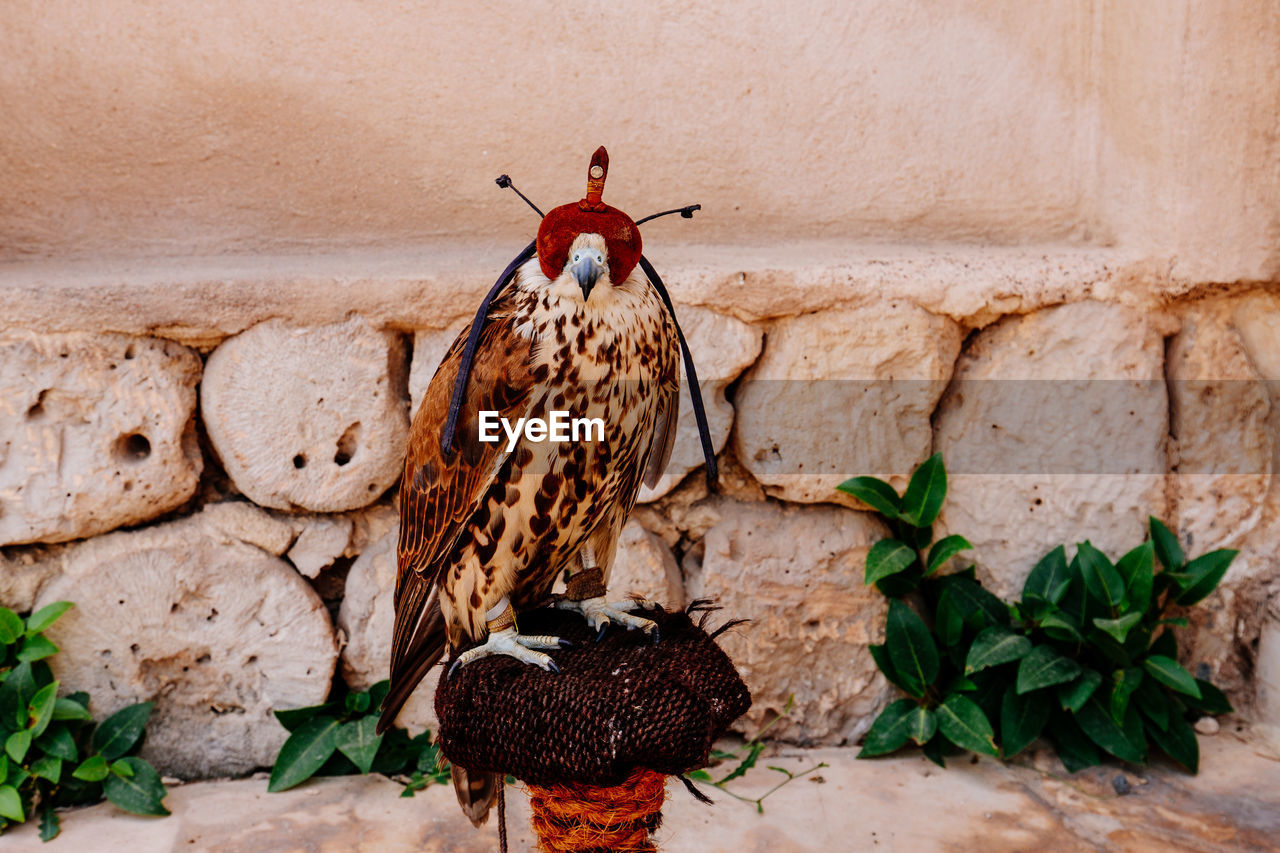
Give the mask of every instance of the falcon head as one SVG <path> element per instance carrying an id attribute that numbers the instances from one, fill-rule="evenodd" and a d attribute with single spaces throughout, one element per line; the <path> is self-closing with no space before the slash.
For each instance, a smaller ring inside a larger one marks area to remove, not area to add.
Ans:
<path id="1" fill-rule="evenodd" d="M 567 275 L 580 287 L 585 302 L 600 280 L 618 284 L 624 282 L 638 264 L 642 249 L 640 232 L 635 222 L 624 212 L 603 203 L 601 199 L 608 168 L 608 153 L 602 145 L 593 155 L 588 173 L 587 194 L 581 201 L 554 208 L 542 219 L 536 241 L 537 253 L 542 271 L 552 281 Z"/>

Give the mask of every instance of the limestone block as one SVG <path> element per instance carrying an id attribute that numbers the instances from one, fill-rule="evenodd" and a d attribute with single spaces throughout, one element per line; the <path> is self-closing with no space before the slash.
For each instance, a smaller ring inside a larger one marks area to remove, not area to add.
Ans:
<path id="1" fill-rule="evenodd" d="M 1269 421 L 1272 405 L 1265 385 L 1251 363 L 1240 336 L 1233 327 L 1229 304 L 1197 303 L 1184 315 L 1182 329 L 1168 347 L 1166 371 L 1170 398 L 1171 433 L 1175 440 L 1170 463 L 1177 515 L 1172 522 L 1182 542 L 1191 544 L 1195 553 L 1235 546 L 1260 521 L 1270 486 L 1277 439 Z"/>
<path id="2" fill-rule="evenodd" d="M 727 442 L 734 421 L 734 407 L 726 398 L 726 389 L 761 354 L 762 330 L 728 316 L 694 306 L 677 305 L 676 310 L 697 371 L 713 448 L 718 455 Z M 666 471 L 652 490 L 642 485 L 638 500 L 643 503 L 656 500 L 673 490 L 688 473 L 703 466 L 704 459 L 686 377 L 682 367 L 679 422 L 676 439 Z"/>
<path id="3" fill-rule="evenodd" d="M 19 613 L 31 611 L 40 588 L 58 573 L 56 554 L 60 551 L 60 545 L 47 548 L 35 548 L 13 549 L 10 555 L 0 549 L 0 604 Z"/>
<path id="4" fill-rule="evenodd" d="M 1257 726 L 1269 742 L 1271 752 L 1280 760 L 1280 599 L 1272 601 L 1267 611 L 1258 642 L 1255 670 L 1256 686 Z"/>
<path id="5" fill-rule="evenodd" d="M 90 692 L 94 716 L 100 718 L 136 701 L 155 701 L 143 755 L 165 773 L 191 778 L 235 774 L 270 765 L 288 733 L 273 719 L 271 711 L 320 703 L 328 693 L 338 651 L 325 606 L 307 583 L 281 559 L 235 537 L 215 506 L 193 517 L 153 527 L 92 539 L 63 551 L 59 575 L 42 588 L 36 606 L 64 599 L 77 605 L 47 632 L 62 650 L 50 660 L 55 674 L 66 687 Z"/>
<path id="6" fill-rule="evenodd" d="M 944 454 L 950 485 L 941 525 L 970 539 L 983 579 L 1002 597 L 1015 596 L 1036 560 L 1055 545 L 1088 539 L 1115 558 L 1144 539 L 1148 515 L 1165 516 L 1164 478 L 1168 421 L 1161 320 L 1125 307 L 1086 301 L 1003 320 L 977 334 L 958 361 L 954 379 L 935 416 L 935 448 Z"/>
<path id="7" fill-rule="evenodd" d="M 388 677 L 394 621 L 394 593 L 396 574 L 396 544 L 399 530 L 392 530 L 361 553 L 351 568 L 346 580 L 346 592 L 338 614 L 338 626 L 347 639 L 341 655 L 342 674 L 348 685 L 362 690 Z M 442 669 L 436 666 L 412 695 L 397 719 L 397 724 L 415 733 L 425 728 L 434 730 L 436 723 L 433 704 L 435 686 Z"/>
<path id="8" fill-rule="evenodd" d="M 701 565 L 687 565 L 687 598 L 709 598 L 724 607 L 717 617 L 750 619 L 750 623 L 725 633 L 721 642 L 749 685 L 754 702 L 741 727 L 752 732 L 783 709 L 789 695 L 795 694 L 795 708 L 773 731 L 778 737 L 809 743 L 836 744 L 851 742 L 865 732 L 889 695 L 889 687 L 867 651 L 868 644 L 882 641 L 885 597 L 862 582 L 866 552 L 886 531 L 871 515 L 834 507 L 787 507 L 772 503 L 729 504 L 721 508 L 722 519 L 707 532 Z"/>
<path id="9" fill-rule="evenodd" d="M 736 393 L 735 449 L 740 461 L 772 496 L 799 502 L 831 502 L 862 506 L 834 489 L 843 480 L 860 475 L 879 475 L 902 487 L 909 472 L 932 452 L 930 416 L 949 379 L 961 343 L 958 324 L 900 300 L 852 308 L 832 310 L 781 320 L 770 328 L 764 352 Z"/>
<path id="10" fill-rule="evenodd" d="M 410 408 L 411 417 L 415 415 L 429 385 L 440 363 L 458 336 L 466 326 L 465 322 L 445 330 L 421 330 L 416 332 L 414 336 L 409 382 Z"/>
<path id="11" fill-rule="evenodd" d="M 287 553 L 287 558 L 303 576 L 310 578 L 318 576 L 321 570 L 330 565 L 348 549 L 353 534 L 353 524 L 350 518 L 320 516 L 308 520 L 303 529 Z"/>
<path id="12" fill-rule="evenodd" d="M 626 596 L 635 595 L 661 604 L 669 610 L 680 610 L 685 604 L 683 576 L 671 550 L 659 537 L 632 520 L 623 529 L 619 537 L 608 584 L 610 600 L 618 600 Z"/>
<path id="13" fill-rule="evenodd" d="M 203 462 L 195 438 L 193 415 L 201 367 L 197 354 L 170 341 L 113 334 L 72 333 L 49 335 L 12 331 L 0 335 L 0 545 L 34 542 L 57 542 L 95 535 L 123 525 L 144 522 L 184 504 L 197 489 Z"/>
<path id="14" fill-rule="evenodd" d="M 294 328 L 279 320 L 264 322 L 223 343 L 209 358 L 201 391 L 202 412 L 209 436 L 235 486 L 257 504 L 279 509 L 337 512 L 363 507 L 380 497 L 398 478 L 408 425 L 404 388 L 404 355 L 398 335 L 378 331 L 355 315 L 345 322 L 314 328 Z"/>

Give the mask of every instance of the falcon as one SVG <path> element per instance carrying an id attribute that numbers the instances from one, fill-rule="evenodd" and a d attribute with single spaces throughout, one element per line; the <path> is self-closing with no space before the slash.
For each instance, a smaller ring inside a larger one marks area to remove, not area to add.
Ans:
<path id="1" fill-rule="evenodd" d="M 402 478 L 390 689 L 383 706 L 378 731 L 388 727 L 420 680 L 450 650 L 460 649 L 449 672 L 487 655 L 504 654 L 550 671 L 558 671 L 551 653 L 568 643 L 555 637 L 521 635 L 516 614 L 548 602 L 557 576 L 566 576 L 566 590 L 555 605 L 579 611 L 601 633 L 611 622 L 656 636 L 656 623 L 633 613 L 634 602 L 609 602 L 605 594 L 618 538 L 643 484 L 654 485 L 668 462 L 678 422 L 681 349 L 711 479 L 716 475 L 693 365 L 662 281 L 643 255 L 638 223 L 601 200 L 608 168 L 608 154 L 602 146 L 591 159 L 585 198 L 550 211 L 541 221 L 536 240 L 512 262 L 439 365 L 412 423 Z M 604 422 L 604 432 L 569 442 L 536 440 L 528 428 L 515 440 L 481 440 L 480 421 L 550 420 L 556 412 Z M 453 767 L 453 783 L 464 811 L 477 826 L 485 820 L 501 780 Z M 694 206 L 654 216 L 677 212 L 690 217 Z"/>

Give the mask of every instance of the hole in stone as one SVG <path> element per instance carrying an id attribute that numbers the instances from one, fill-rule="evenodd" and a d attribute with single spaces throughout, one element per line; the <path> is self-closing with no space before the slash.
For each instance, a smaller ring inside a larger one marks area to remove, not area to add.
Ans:
<path id="1" fill-rule="evenodd" d="M 134 359 L 136 354 L 135 345 L 131 343 L 127 348 L 124 354 L 124 357 L 126 360 L 130 360 Z"/>
<path id="2" fill-rule="evenodd" d="M 351 460 L 358 450 L 358 442 L 361 426 L 360 422 L 355 422 L 348 427 L 337 442 L 337 451 L 333 461 L 339 466 L 344 466 Z"/>
<path id="3" fill-rule="evenodd" d="M 214 621 L 219 614 L 219 611 L 215 608 L 211 608 L 209 615 L 206 617 L 206 621 Z"/>
<path id="4" fill-rule="evenodd" d="M 44 407 L 46 396 L 50 393 L 50 389 L 46 389 L 39 392 L 35 403 L 27 410 L 26 419 L 33 420 L 41 417 L 45 414 Z"/>
<path id="5" fill-rule="evenodd" d="M 197 658 L 196 663 L 201 664 L 209 663 L 211 660 L 211 655 L 207 653 Z"/>
<path id="6" fill-rule="evenodd" d="M 133 643 L 130 647 L 131 652 L 136 655 L 140 651 L 140 647 L 138 643 Z"/>
<path id="7" fill-rule="evenodd" d="M 374 483 L 370 483 L 368 486 L 368 492 L 372 493 L 377 491 L 377 485 Z"/>
<path id="8" fill-rule="evenodd" d="M 258 659 L 258 655 L 251 655 L 246 662 L 247 665 L 251 665 L 256 663 Z"/>
<path id="9" fill-rule="evenodd" d="M 298 454 L 293 457 L 292 463 L 295 469 L 301 469 L 305 467 L 307 463 L 306 456 L 302 454 Z"/>
<path id="10" fill-rule="evenodd" d="M 136 462 L 146 459 L 151 454 L 151 445 L 149 440 L 146 436 L 139 433 L 132 433 L 120 437 L 115 444 L 114 452 L 117 459 L 125 461 Z"/>

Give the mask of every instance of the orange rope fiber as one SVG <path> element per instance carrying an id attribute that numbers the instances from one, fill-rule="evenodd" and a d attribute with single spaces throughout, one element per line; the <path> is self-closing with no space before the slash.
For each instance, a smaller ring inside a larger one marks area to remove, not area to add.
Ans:
<path id="1" fill-rule="evenodd" d="M 639 768 L 619 786 L 603 787 L 580 784 L 542 786 L 527 785 L 532 809 L 532 825 L 539 839 L 539 849 L 545 853 L 583 853 L 587 851 L 656 851 L 649 835 L 660 823 L 665 787 L 665 775 Z"/>

